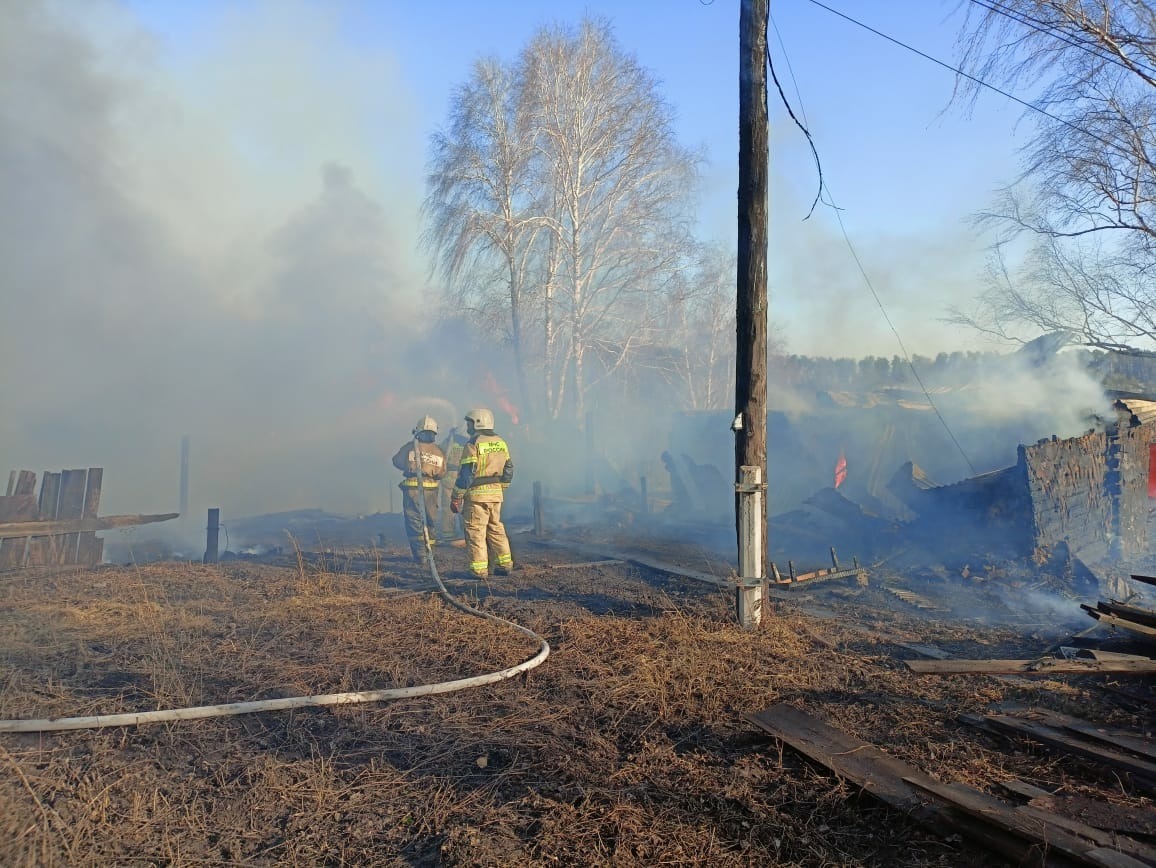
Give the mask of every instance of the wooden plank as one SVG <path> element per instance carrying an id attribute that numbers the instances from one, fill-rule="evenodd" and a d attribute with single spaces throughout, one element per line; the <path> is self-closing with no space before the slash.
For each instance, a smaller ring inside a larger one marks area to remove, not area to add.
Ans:
<path id="1" fill-rule="evenodd" d="M 1085 604 L 1080 604 L 1082 608 L 1101 623 L 1109 625 L 1143 637 L 1156 637 L 1156 627 L 1150 627 L 1138 622 L 1111 615 L 1090 607 Z"/>
<path id="2" fill-rule="evenodd" d="M 910 783 L 904 783 L 904 777 L 926 777 L 922 772 L 868 744 L 862 742 L 802 710 L 786 704 L 779 704 L 757 713 L 743 716 L 749 721 L 812 760 L 829 769 L 839 777 L 850 781 L 891 806 L 920 821 L 934 825 L 938 818 L 933 802 L 924 796 Z"/>
<path id="3" fill-rule="evenodd" d="M 1002 659 L 980 660 L 914 660 L 904 661 L 905 665 L 914 672 L 921 674 L 1014 674 L 1034 676 L 1048 676 L 1054 674 L 1065 674 L 1128 673 L 1141 674 L 1156 672 L 1156 660 L 1140 656 L 1131 656 L 1127 659 L 1110 660 L 1045 658 L 1036 660 L 1006 660 Z"/>
<path id="4" fill-rule="evenodd" d="M 999 786 L 1011 793 L 1019 795 L 1028 799 L 1049 800 L 1052 798 L 1052 793 L 1048 791 L 1035 786 L 1027 782 L 1017 779 L 1010 779 L 1005 781 L 1000 782 Z"/>
<path id="5" fill-rule="evenodd" d="M 62 520 L 80 518 L 82 514 L 87 472 L 85 469 L 62 470 L 57 518 Z M 79 533 L 68 535 L 57 541 L 58 551 L 58 563 L 70 564 L 75 563 Z"/>
<path id="6" fill-rule="evenodd" d="M 36 473 L 25 470 L 10 474 L 10 488 L 13 494 L 3 499 L 4 503 L 0 508 L 0 514 L 8 521 L 28 520 L 38 514 L 35 493 Z M 0 569 L 12 569 L 23 565 L 28 541 L 26 536 L 21 538 L 11 538 L 0 541 Z"/>
<path id="7" fill-rule="evenodd" d="M 1121 652 L 1114 652 L 1101 649 L 1091 648 L 1079 649 L 1075 655 L 1075 659 L 1091 659 L 1103 661 L 1134 659 L 1138 657 L 1142 658 L 1147 655 L 1126 654 Z"/>
<path id="8" fill-rule="evenodd" d="M 1098 601 L 1097 608 L 1102 612 L 1151 627 L 1156 627 L 1156 611 L 1152 611 L 1127 605 L 1115 600 L 1110 601 Z"/>
<path id="9" fill-rule="evenodd" d="M 901 647 L 923 656 L 938 660 L 950 659 L 950 655 L 946 652 L 938 648 L 922 643 L 897 642 L 896 644 Z"/>
<path id="10" fill-rule="evenodd" d="M 841 779 L 846 779 L 940 835 L 962 834 L 1022 865 L 1052 865 L 1047 856 L 1047 846 L 1041 846 L 1039 838 L 1009 833 L 1006 827 L 992 824 L 988 815 L 954 811 L 945 808 L 927 794 L 940 784 L 921 771 L 885 753 L 874 746 L 860 741 L 801 710 L 785 704 L 780 704 L 744 718 L 811 760 L 825 767 Z M 1081 860 L 1086 864 L 1104 864 Z"/>
<path id="11" fill-rule="evenodd" d="M 179 512 L 166 514 L 134 515 L 120 515 L 89 518 L 77 518 L 69 520 L 0 523 L 0 539 L 32 535 L 53 536 L 91 531 L 97 531 L 136 526 L 172 520 L 179 517 Z"/>
<path id="12" fill-rule="evenodd" d="M 810 586 L 823 581 L 837 579 L 854 577 L 859 585 L 866 586 L 868 582 L 867 570 L 860 568 L 837 569 L 823 569 L 813 572 L 794 576 L 789 578 L 771 582 L 774 586 L 789 589 L 793 588 L 801 584 Z"/>
<path id="13" fill-rule="evenodd" d="M 103 468 L 88 468 L 86 487 L 83 506 L 82 517 L 89 518 L 97 517 L 101 492 Z M 98 554 L 97 550 L 95 531 L 86 531 L 79 534 L 77 554 L 77 562 L 90 566 L 99 563 L 103 548 L 103 543 Z"/>
<path id="14" fill-rule="evenodd" d="M 963 722 L 989 730 L 1028 738 L 1038 743 L 1087 760 L 1106 767 L 1120 774 L 1128 776 L 1138 788 L 1151 792 L 1156 792 L 1156 764 L 1076 737 L 1059 729 L 1023 720 L 1009 715 L 991 714 L 981 716 L 964 714 L 959 717 Z"/>
<path id="15" fill-rule="evenodd" d="M 1134 706 L 1138 705 L 1149 709 L 1156 710 L 1156 695 L 1149 693 L 1140 693 L 1135 690 L 1129 690 L 1121 689 L 1118 685 L 1107 683 L 1098 684 L 1099 689 L 1107 693 L 1116 700 L 1118 704 L 1133 706 L 1130 710 L 1134 710 Z"/>
<path id="16" fill-rule="evenodd" d="M 39 505 L 42 519 L 53 520 L 58 518 L 59 496 L 62 472 L 45 472 L 42 484 Z"/>
<path id="17" fill-rule="evenodd" d="M 611 548 L 590 546 L 571 542 L 562 542 L 526 537 L 527 542 L 545 547 L 562 549 L 598 559 L 612 559 L 658 571 L 687 578 L 725 588 L 735 588 L 737 583 L 733 577 L 723 577 L 690 569 L 641 556 L 636 553 L 626 552 Z M 768 582 L 764 589 L 767 596 L 779 599 L 790 599 L 792 595 L 776 588 L 773 582 Z"/>
<path id="18" fill-rule="evenodd" d="M 1077 819 L 1060 814 L 1049 808 L 1036 804 L 1016 806 L 1015 811 L 1026 816 L 1036 818 L 1095 843 L 1097 847 L 1121 853 L 1138 860 L 1145 865 L 1156 866 L 1156 848 L 1143 842 L 1096 827 Z"/>
<path id="19" fill-rule="evenodd" d="M 1137 839 L 1156 838 L 1156 812 L 1148 808 L 1123 806 L 1102 799 L 1070 792 L 1046 793 L 1031 798 L 1029 803 L 1032 807 L 1041 808 L 1071 820 L 1076 820 L 1105 832 L 1117 831 Z"/>
<path id="20" fill-rule="evenodd" d="M 14 496 L 30 496 L 35 494 L 36 474 L 31 471 L 23 470 L 19 472 L 14 492 Z"/>
<path id="21" fill-rule="evenodd" d="M 1116 868 L 1142 868 L 1156 864 L 1100 842 L 1097 838 L 1115 838 L 1104 832 L 1086 827 L 1094 837 L 1085 837 L 1072 830 L 1083 825 L 1038 809 L 1016 808 L 995 797 L 961 783 L 943 784 L 925 777 L 909 780 L 912 785 L 941 799 L 947 804 L 968 814 L 1035 843 L 1038 849 L 1037 860 L 1045 864 L 1052 864 L 1050 860 L 1053 855 L 1065 857 L 1080 864 Z M 1138 849 L 1144 846 L 1131 841 Z"/>
<path id="22" fill-rule="evenodd" d="M 1103 726 L 1072 716 L 1042 708 L 1010 704 L 999 706 L 999 712 L 1042 724 L 1057 729 L 1065 730 L 1096 742 L 1132 753 L 1144 758 L 1156 761 L 1156 745 L 1149 739 L 1127 730 Z"/>
<path id="23" fill-rule="evenodd" d="M 38 519 L 43 520 L 54 520 L 57 515 L 61 473 L 45 471 L 42 475 L 42 479 L 38 504 Z M 32 536 L 29 541 L 26 564 L 39 566 L 56 563 L 58 559 L 52 538 L 44 536 Z"/>

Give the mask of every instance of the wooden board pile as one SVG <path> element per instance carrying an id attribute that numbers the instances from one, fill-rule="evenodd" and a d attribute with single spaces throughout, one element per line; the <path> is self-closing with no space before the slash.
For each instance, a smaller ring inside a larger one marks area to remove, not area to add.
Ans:
<path id="1" fill-rule="evenodd" d="M 1100 623 L 1115 629 L 1124 631 L 1132 637 L 1148 643 L 1156 644 L 1156 611 L 1130 601 L 1102 600 L 1094 607 L 1082 603 L 1081 608 Z M 1156 577 L 1132 574 L 1131 579 L 1136 582 L 1149 585 L 1156 585 Z"/>

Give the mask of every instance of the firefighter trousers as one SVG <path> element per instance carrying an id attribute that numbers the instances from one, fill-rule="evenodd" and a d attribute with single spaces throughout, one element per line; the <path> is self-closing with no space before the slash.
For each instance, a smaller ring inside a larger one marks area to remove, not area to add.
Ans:
<path id="1" fill-rule="evenodd" d="M 487 577 L 491 558 L 496 567 L 510 568 L 513 562 L 506 531 L 501 519 L 502 502 L 477 502 L 466 498 L 463 513 L 470 571 L 475 575 L 481 577 Z"/>
<path id="2" fill-rule="evenodd" d="M 425 550 L 425 544 L 423 532 L 422 499 L 424 499 L 426 525 L 431 541 L 434 539 L 438 504 L 438 489 L 429 487 L 421 489 L 414 487 L 404 487 L 403 510 L 407 535 L 414 561 L 422 561 Z"/>

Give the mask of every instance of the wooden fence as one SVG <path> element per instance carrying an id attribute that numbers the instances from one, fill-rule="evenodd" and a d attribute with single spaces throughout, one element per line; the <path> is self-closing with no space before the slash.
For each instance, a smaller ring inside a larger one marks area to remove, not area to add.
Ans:
<path id="1" fill-rule="evenodd" d="M 44 472 L 38 495 L 36 491 L 36 473 L 27 470 L 11 471 L 5 496 L 0 498 L 0 522 L 57 521 L 97 517 L 101 492 L 103 469 L 97 468 Z M 70 564 L 96 565 L 102 561 L 104 541 L 92 531 L 0 538 L 0 570 L 29 565 Z"/>

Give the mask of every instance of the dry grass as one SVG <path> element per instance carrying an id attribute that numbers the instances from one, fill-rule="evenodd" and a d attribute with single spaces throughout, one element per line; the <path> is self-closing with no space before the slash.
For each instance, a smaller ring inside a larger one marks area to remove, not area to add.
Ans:
<path id="1" fill-rule="evenodd" d="M 931 836 L 759 735 L 741 716 L 783 700 L 806 706 L 849 732 L 941 777 L 984 786 L 1013 775 L 1041 784 L 1084 786 L 1049 757 L 1016 751 L 956 726 L 955 715 L 1001 699 L 1048 700 L 1048 688 L 995 679 L 916 678 L 863 634 L 783 607 L 753 634 L 733 626 L 725 593 L 645 576 L 623 566 L 553 572 L 532 564 L 481 604 L 544 635 L 555 650 L 545 665 L 517 679 L 480 689 L 415 700 L 128 728 L 35 735 L 0 734 L 0 864 L 9 865 L 601 865 L 987 865 L 989 854 Z M 505 668 L 532 655 L 533 642 L 505 628 L 454 611 L 435 596 L 388 594 L 389 570 L 409 570 L 396 558 L 379 566 L 374 580 L 307 566 L 157 566 L 51 574 L 19 573 L 0 576 L 0 718 L 86 715 L 428 683 Z M 913 642 L 962 636 L 956 626 L 907 624 Z M 1058 684 L 1059 697 L 1075 706 L 1093 701 L 1083 688 Z M 895 636 L 906 628 L 898 619 L 880 619 Z M 1015 640 L 1006 631 L 985 637 L 993 645 Z"/>

